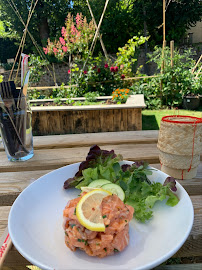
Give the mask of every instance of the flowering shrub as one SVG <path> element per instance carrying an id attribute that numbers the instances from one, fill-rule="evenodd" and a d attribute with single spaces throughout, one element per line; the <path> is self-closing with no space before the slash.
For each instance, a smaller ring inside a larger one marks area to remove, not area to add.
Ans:
<path id="1" fill-rule="evenodd" d="M 127 100 L 129 96 L 130 90 L 128 89 L 118 89 L 120 88 L 116 89 L 116 90 L 112 92 L 112 100 L 118 103 L 125 103 Z"/>
<path id="2" fill-rule="evenodd" d="M 73 68 L 67 71 L 70 77 L 70 83 L 78 86 L 74 88 L 76 96 L 83 96 L 89 92 L 93 92 L 97 91 L 101 95 L 111 95 L 112 91 L 118 87 L 121 87 L 123 84 L 123 75 L 118 67 L 102 62 L 101 56 L 94 59 L 90 58 L 89 64 L 84 70 L 80 69 L 77 64 L 73 64 Z"/>
<path id="3" fill-rule="evenodd" d="M 69 12 L 65 22 L 65 27 L 62 27 L 61 32 L 61 37 L 53 42 L 48 39 L 48 46 L 43 48 L 45 54 L 48 54 L 53 55 L 60 60 L 62 60 L 65 56 L 69 55 L 73 55 L 79 57 L 84 56 L 84 57 L 88 54 L 89 48 L 89 44 L 93 37 L 95 31 L 95 27 L 93 21 L 91 20 L 88 24 L 86 17 L 83 17 L 82 13 L 77 13 L 75 20 L 75 23 L 74 21 L 73 14 L 72 16 Z"/>

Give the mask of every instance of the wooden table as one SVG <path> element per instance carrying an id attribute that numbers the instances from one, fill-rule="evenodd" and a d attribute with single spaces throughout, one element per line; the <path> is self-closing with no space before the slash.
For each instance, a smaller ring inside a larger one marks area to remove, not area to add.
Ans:
<path id="1" fill-rule="evenodd" d="M 143 160 L 147 161 L 154 167 L 160 169 L 157 146 L 158 131 L 129 131 L 125 132 L 91 133 L 81 134 L 65 135 L 34 137 L 34 142 L 35 156 L 26 162 L 16 163 L 9 162 L 1 144 L 0 149 L 0 236 L 2 235 L 7 225 L 7 219 L 12 204 L 21 191 L 29 185 L 33 181 L 39 177 L 53 170 L 66 165 L 84 160 L 89 149 L 93 144 L 98 144 L 103 149 L 109 150 L 114 149 L 116 153 L 121 153 L 125 159 L 134 161 Z M 193 264 L 166 265 L 160 266 L 156 269 L 202 269 L 201 259 L 202 253 L 202 161 L 199 166 L 197 175 L 194 179 L 179 181 L 188 192 L 194 205 L 195 216 L 194 223 L 191 233 L 187 240 L 180 250 L 173 256 L 178 263 L 183 258 L 187 257 L 186 261 Z M 15 247 L 12 247 L 5 260 L 3 270 L 14 269 L 26 269 L 26 266 L 31 264 L 19 254 Z M 200 262 L 195 264 L 191 262 Z"/>

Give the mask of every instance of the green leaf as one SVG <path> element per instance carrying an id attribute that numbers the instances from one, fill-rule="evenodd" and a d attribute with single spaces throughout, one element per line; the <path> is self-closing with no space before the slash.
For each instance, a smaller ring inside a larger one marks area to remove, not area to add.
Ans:
<path id="1" fill-rule="evenodd" d="M 128 187 L 126 183 L 122 180 L 120 180 L 119 183 L 120 187 L 125 191 L 126 191 Z"/>

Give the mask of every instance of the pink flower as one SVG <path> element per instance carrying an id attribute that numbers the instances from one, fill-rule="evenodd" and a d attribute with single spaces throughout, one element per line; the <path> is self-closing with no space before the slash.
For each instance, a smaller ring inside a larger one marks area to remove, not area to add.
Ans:
<path id="1" fill-rule="evenodd" d="M 65 37 L 66 35 L 66 31 L 65 27 L 62 27 L 61 32 L 62 36 Z"/>
<path id="2" fill-rule="evenodd" d="M 74 35 L 76 34 L 76 28 L 73 24 L 71 27 L 71 34 Z"/>
<path id="3" fill-rule="evenodd" d="M 125 75 L 123 73 L 121 76 L 121 79 L 124 79 L 125 77 Z"/>
<path id="4" fill-rule="evenodd" d="M 96 65 L 92 68 L 94 70 L 98 67 Z"/>
<path id="5" fill-rule="evenodd" d="M 101 72 L 100 68 L 98 68 L 97 71 L 99 74 Z"/>
<path id="6" fill-rule="evenodd" d="M 78 30 L 77 35 L 78 39 L 81 35 L 81 31 L 79 32 Z"/>
<path id="7" fill-rule="evenodd" d="M 116 71 L 115 70 L 113 66 L 111 67 L 110 68 L 111 73 L 112 72 Z"/>
<path id="8" fill-rule="evenodd" d="M 118 71 L 118 67 L 116 65 L 114 68 L 115 73 L 116 72 Z"/>
<path id="9" fill-rule="evenodd" d="M 103 66 L 106 68 L 108 68 L 109 67 L 107 63 Z"/>
<path id="10" fill-rule="evenodd" d="M 67 52 L 67 47 L 63 46 L 62 48 L 63 52 Z"/>
<path id="11" fill-rule="evenodd" d="M 43 50 L 46 55 L 48 53 L 48 49 L 44 47 L 43 46 Z"/>
<path id="12" fill-rule="evenodd" d="M 64 45 L 65 45 L 65 41 L 61 36 L 59 39 L 61 44 Z"/>
<path id="13" fill-rule="evenodd" d="M 56 55 L 58 51 L 57 48 L 54 47 L 53 50 L 54 54 Z"/>
<path id="14" fill-rule="evenodd" d="M 68 74 L 72 73 L 71 72 L 70 68 L 68 71 Z"/>
<path id="15" fill-rule="evenodd" d="M 87 74 L 87 71 L 85 69 L 83 73 L 86 74 Z"/>
<path id="16" fill-rule="evenodd" d="M 76 22 L 78 28 L 81 24 L 82 26 L 82 17 L 78 12 L 76 16 Z"/>

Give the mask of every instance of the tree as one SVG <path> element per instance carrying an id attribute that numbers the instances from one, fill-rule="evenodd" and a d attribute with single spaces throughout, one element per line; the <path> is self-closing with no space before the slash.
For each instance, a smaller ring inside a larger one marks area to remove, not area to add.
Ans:
<path id="1" fill-rule="evenodd" d="M 63 25 L 68 12 L 72 9 L 70 0 L 61 0 L 57 1 L 45 0 L 39 0 L 35 8 L 35 10 L 30 21 L 28 29 L 37 41 L 42 44 L 50 36 L 56 37 L 55 36 L 61 27 Z M 5 19 L 11 23 L 10 28 L 12 31 L 16 31 L 20 38 L 23 34 L 24 27 L 20 20 L 15 13 L 9 4 L 12 1 L 5 0 L 1 0 L 0 5 L 0 20 L 4 21 Z M 29 11 L 32 1 L 30 0 L 13 0 L 13 1 L 21 16 L 24 22 L 26 23 Z M 30 43 L 29 37 L 27 35 L 27 42 Z M 35 1 L 33 1 L 34 6 Z"/>
<path id="2" fill-rule="evenodd" d="M 136 35 L 144 35 L 145 31 L 150 37 L 149 42 L 151 46 L 162 44 L 162 4 L 163 0 L 110 0 L 102 23 L 100 31 L 108 53 L 116 53 L 118 48 L 123 46 L 129 39 Z M 74 16 L 81 11 L 83 15 L 86 16 L 88 21 L 92 19 L 85 0 L 60 0 L 56 1 L 48 0 L 39 0 L 29 25 L 29 30 L 37 41 L 42 45 L 46 45 L 46 41 L 48 37 L 51 39 L 59 38 L 61 26 L 64 26 L 66 17 L 69 11 Z M 196 24 L 202 17 L 202 5 L 200 0 L 172 0 L 169 5 L 166 12 L 166 37 L 167 41 L 174 40 L 178 44 L 188 28 Z M 18 9 L 24 21 L 26 22 L 29 10 L 31 4 L 31 0 L 1 0 L 0 5 L 0 20 L 5 21 L 5 19 L 10 22 L 10 29 L 17 32 L 21 38 L 24 27 L 10 6 L 8 2 L 13 1 Z M 89 0 L 91 6 L 96 20 L 97 24 L 102 13 L 106 0 Z M 97 41 L 97 52 L 101 49 Z M 32 43 L 27 36 L 27 43 Z"/>
<path id="3" fill-rule="evenodd" d="M 202 16 L 202 4 L 200 0 L 172 0 L 166 10 L 166 41 L 175 40 L 176 43 L 180 43 L 181 40 L 190 26 L 195 26 L 196 22 L 201 20 Z M 137 25 L 141 30 L 145 21 L 146 21 L 148 32 L 150 36 L 150 44 L 154 45 L 162 43 L 163 38 L 162 35 L 162 25 L 163 19 L 162 14 L 163 6 L 163 1 L 155 0 L 140 0 L 134 1 L 133 10 L 133 15 L 135 19 Z M 145 9 L 145 15 L 143 10 Z M 166 1 L 167 3 L 170 1 Z"/>
<path id="4" fill-rule="evenodd" d="M 162 30 L 163 16 L 163 0 L 114 0 L 109 2 L 100 31 L 107 49 L 110 53 L 115 53 L 118 47 L 122 47 L 127 41 L 129 39 L 135 35 L 144 35 L 145 29 L 150 37 L 149 42 L 151 47 L 162 44 L 163 36 Z M 202 16 L 202 4 L 200 0 L 172 0 L 169 5 L 166 11 L 166 37 L 167 41 L 174 40 L 179 44 L 181 40 L 190 26 L 194 26 L 196 22 L 201 20 Z M 97 22 L 98 23 L 100 17 L 106 0 L 89 0 L 90 3 Z M 85 16 L 89 16 L 88 10 L 84 3 L 82 6 L 83 11 L 82 11 Z M 78 7 L 81 1 L 76 1 Z"/>

